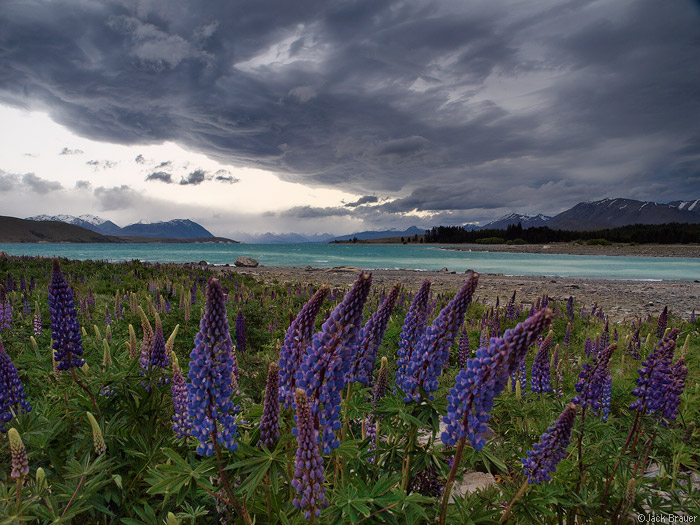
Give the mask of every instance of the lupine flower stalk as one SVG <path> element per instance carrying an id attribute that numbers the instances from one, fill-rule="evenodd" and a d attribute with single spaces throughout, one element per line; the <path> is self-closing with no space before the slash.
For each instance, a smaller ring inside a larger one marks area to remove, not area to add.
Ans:
<path id="1" fill-rule="evenodd" d="M 534 445 L 534 449 L 527 453 L 528 457 L 522 460 L 523 466 L 528 478 L 528 483 L 535 484 L 551 480 L 550 474 L 555 471 L 558 464 L 566 455 L 566 450 L 569 444 L 577 407 L 574 403 L 570 403 L 552 426 L 548 428 L 546 433 L 542 435 L 540 442 Z"/>
<path id="2" fill-rule="evenodd" d="M 33 329 L 34 333 L 37 337 L 41 336 L 42 332 L 42 319 L 38 301 L 35 301 L 35 311 L 33 319 Z"/>
<path id="3" fill-rule="evenodd" d="M 236 319 L 236 346 L 238 352 L 243 353 L 246 351 L 245 320 L 242 310 L 239 310 Z"/>
<path id="4" fill-rule="evenodd" d="M 662 402 L 659 408 L 658 416 L 662 418 L 662 422 L 665 426 L 667 420 L 675 420 L 678 413 L 678 408 L 680 404 L 680 397 L 685 386 L 688 369 L 682 356 L 673 366 L 670 371 L 669 380 L 665 389 Z"/>
<path id="5" fill-rule="evenodd" d="M 142 369 L 146 369 L 151 360 L 151 353 L 153 348 L 154 334 L 153 329 L 143 309 L 139 305 L 138 311 L 141 321 L 143 334 L 140 360 Z"/>
<path id="6" fill-rule="evenodd" d="M 592 364 L 585 363 L 582 370 L 579 375 L 579 380 L 575 387 L 577 394 L 573 399 L 572 402 L 583 407 L 589 406 L 594 410 L 598 410 L 608 374 L 608 364 L 612 354 L 618 345 L 612 344 L 594 356 Z"/>
<path id="7" fill-rule="evenodd" d="M 139 354 L 137 344 L 137 340 L 133 325 L 129 324 L 128 328 L 129 334 L 129 340 L 128 344 L 129 356 L 132 360 L 133 359 L 137 358 Z"/>
<path id="8" fill-rule="evenodd" d="M 26 398 L 26 393 L 19 377 L 16 367 L 5 350 L 2 340 L 0 338 L 0 432 L 5 432 L 4 424 L 11 420 L 14 414 L 25 413 L 31 412 L 32 408 Z"/>
<path id="9" fill-rule="evenodd" d="M 661 339 L 664 335 L 667 326 L 668 320 L 668 307 L 665 305 L 664 309 L 658 318 L 657 328 L 656 332 L 657 338 Z"/>
<path id="10" fill-rule="evenodd" d="M 453 463 L 445 486 L 440 515 L 440 524 L 444 525 L 452 486 L 463 452 L 466 439 L 470 440 L 475 450 L 480 450 L 485 444 L 484 434 L 488 428 L 486 424 L 489 420 L 495 397 L 505 388 L 509 375 L 515 371 L 527 354 L 529 348 L 536 340 L 538 336 L 552 321 L 553 312 L 546 308 L 537 311 L 522 323 L 504 333 L 503 337 L 491 339 L 489 347 L 477 350 L 476 356 L 468 360 L 466 368 L 458 372 L 454 386 L 447 397 L 448 404 L 447 414 L 443 419 L 447 426 L 441 437 L 442 442 L 449 447 L 457 444 Z"/>
<path id="11" fill-rule="evenodd" d="M 639 376 L 636 381 L 637 385 L 632 394 L 638 398 L 629 408 L 642 413 L 653 413 L 663 406 L 664 395 L 671 375 L 670 369 L 679 329 L 674 328 L 668 336 L 660 341 L 639 369 Z"/>
<path id="12" fill-rule="evenodd" d="M 407 374 L 410 379 L 408 389 L 404 391 L 406 395 L 405 401 L 413 401 L 420 402 L 424 391 L 432 401 L 434 395 L 430 394 L 438 388 L 438 378 L 449 356 L 449 352 L 460 327 L 463 323 L 465 314 L 477 285 L 479 277 L 478 273 L 472 273 L 460 290 L 441 312 L 430 327 L 428 327 L 408 365 Z"/>
<path id="13" fill-rule="evenodd" d="M 517 369 L 528 350 L 542 330 L 550 324 L 553 313 L 546 309 L 538 311 L 532 316 L 512 329 L 506 331 L 502 338 L 492 338 L 489 348 L 479 348 L 475 357 L 468 360 L 467 367 L 458 373 L 454 385 L 447 398 L 448 402 L 447 414 L 443 419 L 448 426 L 441 436 L 443 443 L 451 447 L 462 438 L 468 437 L 475 449 L 479 450 L 485 445 L 485 440 L 482 436 L 487 430 L 486 424 L 490 417 L 489 413 L 493 407 L 493 401 L 506 385 L 509 374 Z"/>
<path id="14" fill-rule="evenodd" d="M 297 438 L 296 467 L 292 484 L 297 492 L 297 497 L 292 501 L 295 507 L 304 511 L 304 518 L 312 520 L 320 515 L 320 509 L 328 504 L 325 496 L 323 459 L 319 453 L 319 432 L 314 426 L 308 399 L 304 390 L 297 388 L 295 393 L 296 409 L 296 427 L 293 431 Z"/>
<path id="15" fill-rule="evenodd" d="M 367 416 L 367 426 L 366 433 L 370 440 L 368 451 L 370 455 L 368 459 L 370 463 L 374 463 L 374 454 L 376 447 L 377 426 L 378 424 L 375 412 L 380 401 L 385 396 L 388 382 L 388 361 L 386 357 L 382 357 L 380 368 L 373 391 L 372 399 L 373 413 Z"/>
<path id="16" fill-rule="evenodd" d="M 280 350 L 279 367 L 279 398 L 286 408 L 293 405 L 296 388 L 296 375 L 307 347 L 311 344 L 315 325 L 315 320 L 326 297 L 330 291 L 329 286 L 320 287 L 304 306 L 290 325 L 285 336 L 283 344 Z"/>
<path id="17" fill-rule="evenodd" d="M 276 362 L 272 362 L 269 366 L 264 401 L 264 406 L 262 418 L 260 424 L 260 438 L 259 443 L 271 449 L 274 447 L 279 437 L 279 367 Z"/>
<path id="18" fill-rule="evenodd" d="M 467 330 L 463 330 L 459 342 L 459 348 L 458 359 L 460 368 L 464 368 L 470 355 L 470 349 L 469 338 Z"/>
<path id="19" fill-rule="evenodd" d="M 48 297 L 53 344 L 58 370 L 67 370 L 80 367 L 84 364 L 84 360 L 80 357 L 83 353 L 82 342 L 75 304 L 73 296 L 73 292 L 64 279 L 58 259 L 53 259 L 52 275 L 49 287 Z"/>
<path id="20" fill-rule="evenodd" d="M 29 471 L 27 453 L 18 431 L 14 428 L 10 428 L 8 432 L 10 454 L 11 456 L 11 470 L 10 477 L 21 484 L 22 480 L 28 475 Z"/>
<path id="21" fill-rule="evenodd" d="M 183 438 L 189 436 L 192 427 L 192 423 L 188 413 L 188 390 L 186 382 L 181 370 L 176 356 L 173 355 L 172 365 L 173 371 L 173 376 L 171 388 L 174 412 L 172 419 L 172 427 L 178 438 Z"/>
<path id="22" fill-rule="evenodd" d="M 350 382 L 359 382 L 370 387 L 374 377 L 374 370 L 377 352 L 380 346 L 390 318 L 400 291 L 401 287 L 400 283 L 396 283 L 389 294 L 384 300 L 381 305 L 360 330 L 358 337 L 360 342 L 351 373 L 350 378 Z"/>
<path id="23" fill-rule="evenodd" d="M 174 349 L 175 339 L 179 331 L 180 324 L 177 324 L 174 328 L 165 345 L 166 355 L 166 359 L 171 359 Z"/>
<path id="24" fill-rule="evenodd" d="M 106 446 L 100 426 L 91 412 L 87 411 L 86 414 L 92 430 L 93 435 L 93 439 L 95 451 L 98 456 L 106 452 Z"/>
<path id="25" fill-rule="evenodd" d="M 306 391 L 313 416 L 318 418 L 322 436 L 323 450 L 325 455 L 340 444 L 334 432 L 341 428 L 340 418 L 341 392 L 346 385 L 361 322 L 363 307 L 367 299 L 371 283 L 371 273 L 362 272 L 342 301 L 323 324 L 322 331 L 314 335 L 311 345 L 307 348 L 297 375 L 297 385 Z"/>
<path id="26" fill-rule="evenodd" d="M 533 362 L 531 381 L 531 388 L 533 392 L 540 393 L 550 392 L 552 389 L 551 385 L 550 362 L 550 356 L 549 352 L 553 343 L 553 331 L 550 331 L 541 344 Z"/>
<path id="27" fill-rule="evenodd" d="M 411 378 L 408 373 L 408 365 L 413 359 L 413 355 L 419 344 L 421 338 L 424 333 L 427 322 L 427 314 L 430 289 L 430 281 L 426 279 L 422 284 L 419 290 L 414 296 L 408 312 L 405 318 L 400 336 L 397 358 L 396 385 L 406 393 L 412 388 L 412 384 Z"/>
<path id="28" fill-rule="evenodd" d="M 0 285 L 0 331 L 4 329 L 8 329 L 11 327 L 12 315 L 12 306 L 10 301 L 6 294 L 5 287 L 2 285 Z"/>
<path id="29" fill-rule="evenodd" d="M 205 313 L 200 322 L 200 329 L 195 338 L 194 347 L 190 355 L 188 394 L 188 415 L 192 420 L 192 435 L 199 440 L 198 454 L 211 456 L 215 450 L 215 444 L 219 444 L 230 450 L 235 450 L 237 446 L 235 439 L 237 431 L 233 403 L 230 399 L 233 393 L 232 377 L 235 365 L 232 341 L 230 336 L 223 291 L 218 280 L 211 278 L 207 286 Z"/>

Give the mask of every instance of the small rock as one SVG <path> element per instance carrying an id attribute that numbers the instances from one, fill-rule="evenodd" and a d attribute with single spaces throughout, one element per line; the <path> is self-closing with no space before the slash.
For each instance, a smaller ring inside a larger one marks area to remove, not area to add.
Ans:
<path id="1" fill-rule="evenodd" d="M 241 256 L 235 260 L 234 265 L 237 267 L 242 267 L 253 268 L 258 267 L 259 263 L 260 262 L 250 257 L 245 256 Z"/>
<path id="2" fill-rule="evenodd" d="M 206 266 L 208 265 L 207 261 L 203 260 L 200 260 L 198 264 L 202 266 Z"/>
<path id="3" fill-rule="evenodd" d="M 449 272 L 448 268 L 446 267 L 444 267 L 439 271 L 444 272 Z"/>
<path id="4" fill-rule="evenodd" d="M 305 267 L 305 271 L 312 271 L 313 269 L 314 268 L 310 265 L 308 265 Z"/>
<path id="5" fill-rule="evenodd" d="M 497 482 L 491 474 L 473 471 L 475 472 L 467 472 L 460 482 L 456 482 L 451 493 L 451 500 L 454 501 L 456 497 L 462 497 L 474 491 L 487 488 Z"/>
<path id="6" fill-rule="evenodd" d="M 646 306 L 654 306 L 654 302 L 650 301 L 651 302 L 648 302 Z"/>

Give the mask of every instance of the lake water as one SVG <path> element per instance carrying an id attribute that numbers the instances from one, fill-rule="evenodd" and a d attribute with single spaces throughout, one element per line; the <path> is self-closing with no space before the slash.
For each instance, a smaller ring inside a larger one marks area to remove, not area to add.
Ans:
<path id="1" fill-rule="evenodd" d="M 500 273 L 508 275 L 539 275 L 644 280 L 689 280 L 700 279 L 700 260 L 696 258 L 597 256 L 454 251 L 437 245 L 296 244 L 288 245 L 224 244 L 62 244 L 0 244 L 0 249 L 12 255 L 62 256 L 70 259 L 120 261 L 136 259 L 153 262 L 197 262 L 203 260 L 213 264 L 233 264 L 236 258 L 243 255 L 253 257 L 266 266 L 301 267 L 308 265 L 315 267 L 354 266 L 366 269 L 394 269 L 439 270 L 444 267 L 460 272 L 470 269 L 484 273 Z"/>

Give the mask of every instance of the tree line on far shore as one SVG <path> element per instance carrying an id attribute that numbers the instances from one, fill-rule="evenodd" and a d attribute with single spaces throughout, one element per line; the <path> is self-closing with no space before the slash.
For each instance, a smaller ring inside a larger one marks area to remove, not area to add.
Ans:
<path id="1" fill-rule="evenodd" d="M 523 228 L 520 223 L 511 225 L 504 229 L 466 230 L 460 226 L 438 226 L 426 231 L 424 238 L 425 243 L 467 243 L 500 244 L 504 243 L 515 244 L 537 244 L 555 242 L 566 242 L 579 241 L 589 244 L 626 243 L 648 244 L 652 243 L 665 244 L 687 244 L 700 242 L 700 224 L 672 223 L 657 225 L 638 224 L 598 230 L 584 231 L 556 230 L 545 226 L 541 227 Z"/>

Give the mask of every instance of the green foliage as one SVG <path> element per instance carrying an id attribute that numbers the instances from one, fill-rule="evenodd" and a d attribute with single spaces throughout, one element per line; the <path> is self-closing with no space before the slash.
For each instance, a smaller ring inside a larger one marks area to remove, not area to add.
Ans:
<path id="1" fill-rule="evenodd" d="M 219 481 L 222 470 L 231 482 L 233 493 L 245 505 L 255 523 L 306 523 L 301 512 L 292 505 L 296 443 L 292 410 L 282 411 L 280 422 L 281 438 L 272 450 L 258 445 L 262 397 L 268 364 L 276 360 L 289 320 L 308 299 L 309 287 L 298 283 L 263 283 L 225 270 L 215 273 L 228 293 L 228 317 L 232 332 L 239 308 L 245 315 L 248 352 L 238 355 L 240 424 L 237 451 L 224 453 L 221 472 L 215 458 L 198 457 L 192 440 L 176 438 L 171 426 L 173 408 L 169 384 L 161 381 L 171 375 L 140 375 L 139 361 L 128 358 L 129 323 L 135 327 L 139 348 L 142 334 L 140 316 L 130 308 L 131 293 L 145 311 L 162 296 L 172 307 L 159 309 L 166 338 L 179 323 L 174 349 L 185 377 L 204 299 L 202 289 L 213 272 L 183 265 L 60 261 L 79 304 L 92 295 L 95 301 L 79 313 L 88 370 L 78 370 L 78 377 L 96 397 L 99 413 L 88 395 L 67 373 L 53 376 L 47 292 L 51 261 L 35 258 L 0 259 L 0 281 L 11 271 L 15 281 L 35 279 L 37 288 L 27 295 L 31 305 L 39 302 L 44 330 L 32 346 L 32 314 L 23 314 L 20 292 L 10 292 L 15 314 L 11 328 L 0 333 L 7 351 L 18 370 L 34 410 L 14 417 L 10 424 L 20 432 L 28 454 L 30 473 L 22 485 L 17 505 L 17 484 L 10 479 L 8 440 L 0 435 L 0 523 L 120 523 L 124 524 L 181 523 L 217 523 L 220 512 L 232 512 Z M 605 424 L 596 412 L 588 412 L 584 426 L 577 420 L 567 458 L 560 463 L 551 482 L 530 487 L 513 506 L 511 520 L 518 523 L 557 523 L 576 513 L 579 522 L 605 522 L 651 508 L 658 512 L 699 513 L 700 487 L 693 481 L 700 464 L 700 336 L 698 328 L 673 317 L 669 324 L 680 327 L 679 346 L 690 336 L 686 358 L 689 374 L 677 421 L 664 426 L 649 415 L 642 418 L 634 453 L 620 454 L 635 416 L 628 408 L 640 364 L 625 353 L 626 340 L 633 332 L 627 322 L 609 326 L 618 330 L 620 346 L 611 360 L 613 391 L 610 418 Z M 391 383 L 386 397 L 375 408 L 370 400 L 370 389 L 356 385 L 344 394 L 342 444 L 324 459 L 329 506 L 323 510 L 318 523 L 434 523 L 439 515 L 439 498 L 421 494 L 416 487 L 401 488 L 405 470 L 410 482 L 432 471 L 442 483 L 450 472 L 446 459 L 455 452 L 443 448 L 440 436 L 447 395 L 458 370 L 456 341 L 446 370 L 441 374 L 434 401 L 406 404 Z M 497 398 L 489 423 L 491 438 L 480 452 L 467 446 L 457 470 L 457 482 L 468 471 L 491 473 L 497 482 L 489 487 L 454 498 L 447 510 L 447 523 L 494 523 L 524 482 L 521 461 L 571 399 L 581 363 L 586 362 L 584 342 L 602 332 L 604 323 L 596 317 L 574 318 L 569 350 L 562 345 L 568 319 L 562 301 L 552 327 L 560 352 L 564 395 L 526 393 L 522 399 L 506 390 Z M 378 355 L 389 358 L 389 378 L 394 378 L 396 349 L 409 299 L 407 295 L 392 315 Z M 481 332 L 480 319 L 491 306 L 476 302 L 468 309 L 465 326 L 474 350 Z M 102 430 L 108 451 L 97 457 L 85 411 L 92 411 Z M 106 306 L 112 315 L 111 366 L 102 366 Z M 189 302 L 192 283 L 196 283 L 197 297 L 188 320 L 179 306 L 181 286 Z M 377 423 L 376 451 L 371 453 L 365 425 L 371 413 Z M 640 476 L 638 461 L 646 452 L 659 475 Z M 643 342 L 650 333 L 653 345 L 656 326 L 655 321 L 643 323 L 640 332 Z M 378 307 L 380 293 L 369 296 L 365 319 Z M 585 480 L 580 485 L 577 443 L 580 436 Z M 329 311 L 344 293 L 339 290 L 321 311 Z M 511 328 L 519 321 L 500 316 L 502 329 Z M 450 297 L 438 297 L 433 319 Z M 604 486 L 619 461 L 606 499 Z M 623 501 L 631 479 L 637 480 L 633 492 Z M 120 317 L 114 309 L 117 294 L 123 307 Z M 643 344 L 640 352 L 645 359 L 652 348 Z M 530 371 L 535 350 L 525 360 Z"/>

